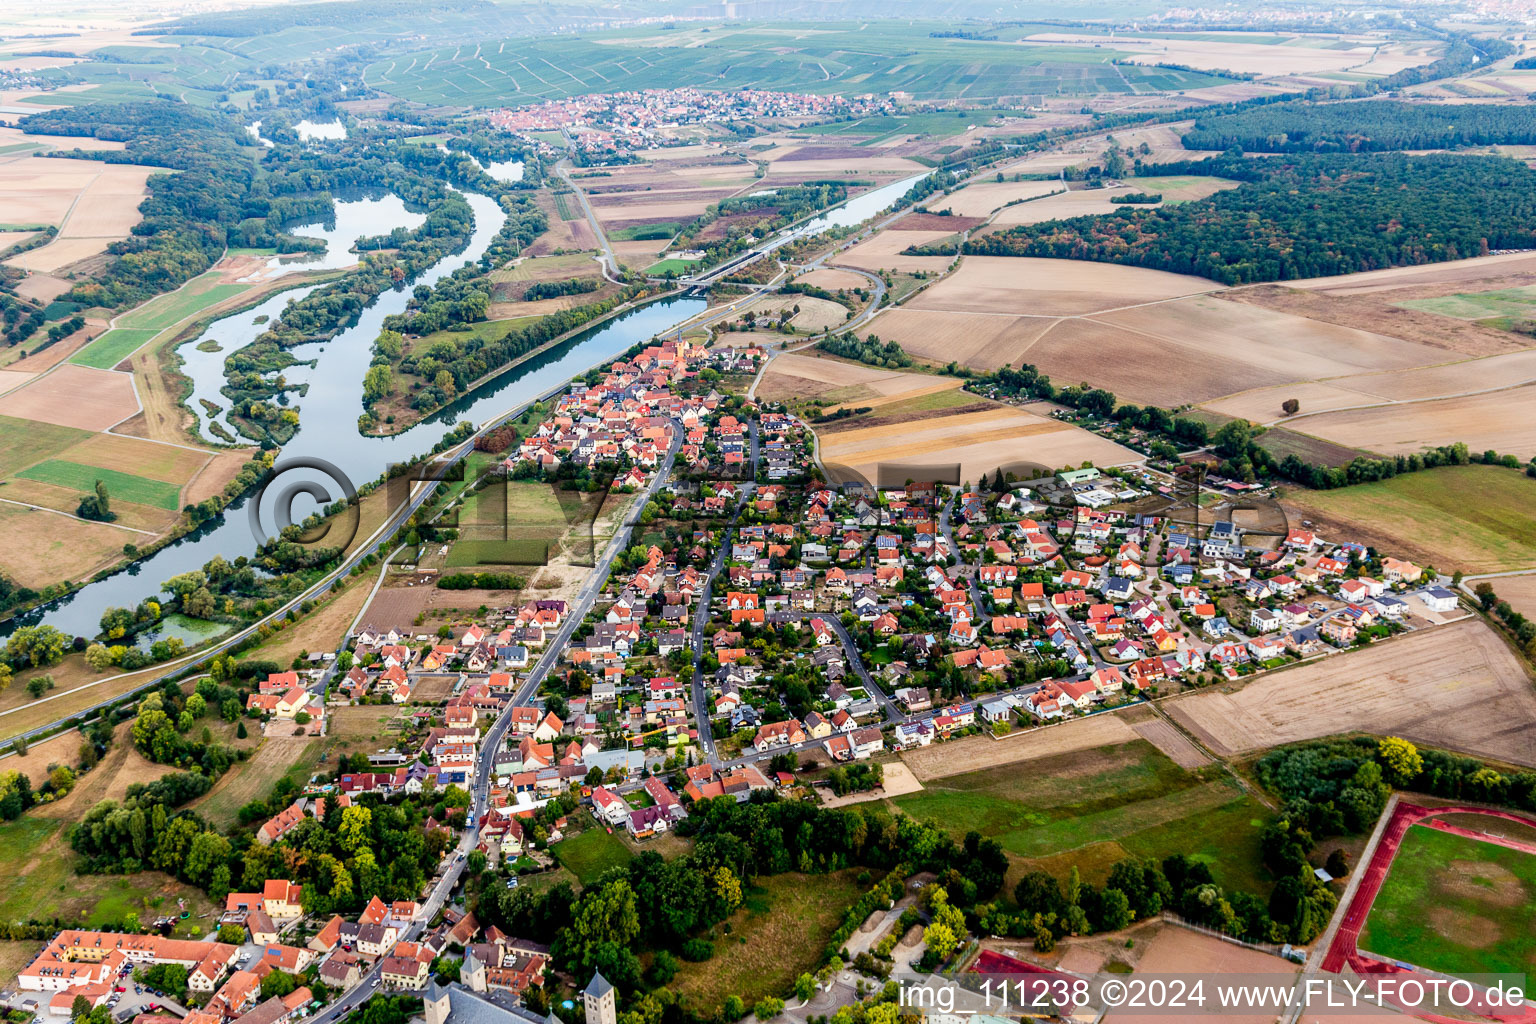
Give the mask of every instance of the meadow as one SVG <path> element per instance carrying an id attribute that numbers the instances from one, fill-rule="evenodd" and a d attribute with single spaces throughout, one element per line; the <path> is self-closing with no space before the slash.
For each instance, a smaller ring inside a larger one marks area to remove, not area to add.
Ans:
<path id="1" fill-rule="evenodd" d="M 1325 523 L 1324 535 L 1360 537 L 1384 549 L 1423 558 L 1443 571 L 1494 572 L 1536 566 L 1536 521 L 1529 512 L 1536 504 L 1536 480 L 1502 467 L 1471 465 L 1435 469 L 1332 491 L 1286 490 L 1281 499 L 1301 515 Z"/>
<path id="2" fill-rule="evenodd" d="M 669 987 L 689 997 L 691 1006 L 706 1013 L 715 1009 L 731 994 L 739 995 L 749 1007 L 761 997 L 786 993 L 800 973 L 816 969 L 822 950 L 848 908 L 868 886 L 859 884 L 854 869 L 815 875 L 792 873 L 763 877 L 744 889 L 742 906 L 728 919 L 705 936 L 715 944 L 715 957 L 701 964 L 685 963 Z"/>
<path id="3" fill-rule="evenodd" d="M 1257 839 L 1269 811 L 1225 777 L 1210 770 L 1187 772 L 1146 740 L 1136 740 L 1033 760 L 1025 772 L 1013 763 L 924 782 L 924 790 L 892 799 L 900 810 L 960 835 L 972 829 L 1000 841 L 1012 858 L 1031 867 L 1044 861 L 1065 866 L 1076 861 L 1071 851 L 1087 851 L 1084 858 L 1104 866 L 1126 856 L 1159 858 L 1179 851 L 1208 864 L 1219 883 L 1256 892 L 1261 886 Z"/>
<path id="4" fill-rule="evenodd" d="M 1358 941 L 1360 950 L 1452 975 L 1495 973 L 1531 974 L 1536 968 L 1536 932 L 1530 925 L 1536 918 L 1536 855 L 1417 824 L 1408 830 L 1372 907 Z"/>

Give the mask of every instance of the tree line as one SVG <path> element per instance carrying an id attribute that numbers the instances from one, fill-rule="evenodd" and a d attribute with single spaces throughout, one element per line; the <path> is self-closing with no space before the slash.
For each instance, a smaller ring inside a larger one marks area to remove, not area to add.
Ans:
<path id="1" fill-rule="evenodd" d="M 1235 147 L 1249 152 L 1282 153 L 1377 152 L 1410 149 L 1444 149 L 1496 145 L 1525 145 L 1536 143 L 1536 122 L 1523 107 L 1464 104 L 1442 105 L 1376 100 L 1369 102 L 1323 103 L 1286 103 L 1250 108 L 1237 113 L 1198 118 L 1182 140 L 1186 149 L 1223 151 Z"/>

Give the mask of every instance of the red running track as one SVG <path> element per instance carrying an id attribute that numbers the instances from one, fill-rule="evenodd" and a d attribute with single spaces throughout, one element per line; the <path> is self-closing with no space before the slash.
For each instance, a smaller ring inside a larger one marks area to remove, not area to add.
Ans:
<path id="1" fill-rule="evenodd" d="M 1507 811 L 1463 805 L 1431 808 L 1400 802 L 1395 808 L 1370 861 L 1361 868 L 1360 880 L 1337 932 L 1321 963 L 1321 971 L 1340 974 L 1346 964 L 1359 975 L 1413 973 L 1394 963 L 1386 963 L 1361 954 L 1357 945 L 1360 932 L 1407 830 L 1417 824 L 1530 853 L 1536 854 L 1536 843 L 1486 835 L 1465 827 L 1436 820 L 1438 816 L 1453 813 L 1486 815 L 1536 828 L 1536 820 Z M 1536 1024 L 1536 1011 L 1487 1008 L 1483 1014 L 1487 1019 L 1512 1024 Z M 1466 1024 L 1462 1020 L 1421 1013 L 1414 1016 L 1440 1024 Z"/>

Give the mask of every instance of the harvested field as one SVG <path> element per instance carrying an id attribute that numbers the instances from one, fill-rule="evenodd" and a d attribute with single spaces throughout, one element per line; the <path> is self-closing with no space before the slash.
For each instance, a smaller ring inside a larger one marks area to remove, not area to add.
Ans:
<path id="1" fill-rule="evenodd" d="M 1234 755 L 1282 744 L 1354 731 L 1401 736 L 1425 744 L 1530 767 L 1536 765 L 1536 751 L 1528 740 L 1536 719 L 1536 691 L 1524 666 L 1499 636 L 1480 620 L 1472 619 L 1452 625 L 1430 629 L 1262 677 L 1244 687 L 1203 690 L 1165 702 L 1165 710 L 1218 754 Z"/>
<path id="2" fill-rule="evenodd" d="M 1218 285 L 1201 278 L 1109 264 L 1049 259 L 967 256 L 953 274 L 930 287 L 910 303 L 913 308 L 942 311 L 1045 316 L 1073 316 L 1215 290 Z"/>
<path id="3" fill-rule="evenodd" d="M 1356 458 L 1370 453 L 1281 427 L 1272 427 L 1257 439 L 1256 444 L 1280 461 L 1293 454 L 1305 462 L 1335 467 L 1347 466 Z"/>
<path id="4" fill-rule="evenodd" d="M 822 267 L 793 279 L 797 282 L 835 292 L 844 289 L 851 290 L 870 286 L 870 281 L 858 273 L 827 267 Z"/>
<path id="5" fill-rule="evenodd" d="M 902 751 L 900 757 L 921 783 L 979 770 L 1134 740 L 1138 736 L 1118 715 L 1106 714 L 1070 721 L 1053 726 L 1017 731 L 1000 740 L 978 735 L 939 745 Z"/>
<path id="6" fill-rule="evenodd" d="M 610 246 L 618 260 L 623 264 L 633 269 L 642 270 L 655 262 L 658 255 L 669 243 L 667 239 L 652 240 L 611 241 Z"/>
<path id="7" fill-rule="evenodd" d="M 1111 196 L 1128 194 L 1140 190 L 1122 186 L 1089 190 L 1074 190 L 1047 196 L 999 210 L 984 233 L 989 233 L 1009 227 L 1085 215 L 1113 213 L 1126 207 L 1110 202 Z"/>
<path id="8" fill-rule="evenodd" d="M 1470 392 L 1512 387 L 1519 384 L 1536 383 L 1536 349 L 1397 372 L 1363 375 L 1340 379 L 1336 383 L 1381 399 L 1403 402 L 1459 395 Z"/>
<path id="9" fill-rule="evenodd" d="M 1500 599 L 1508 602 L 1514 609 L 1532 620 L 1536 620 L 1536 574 L 1503 578 L 1489 581 Z"/>
<path id="10" fill-rule="evenodd" d="M 960 480 L 974 480 L 1000 466 L 1022 463 L 1059 467 L 1090 461 L 1103 467 L 1141 461 L 1138 454 L 1080 428 L 1014 408 L 1000 406 L 993 410 L 907 421 L 895 424 L 822 434 L 822 460 L 873 482 L 880 477 L 881 469 L 959 464 Z"/>
<path id="11" fill-rule="evenodd" d="M 1430 447 L 1463 441 L 1473 450 L 1513 454 L 1524 461 L 1536 456 L 1536 419 L 1529 414 L 1536 399 L 1536 384 L 1506 390 L 1456 398 L 1384 405 L 1374 408 L 1324 413 L 1298 419 L 1295 428 L 1343 444 L 1350 444 L 1384 454 L 1410 454 Z"/>
<path id="12" fill-rule="evenodd" d="M 788 353 L 778 356 L 769 366 L 759 387 L 759 395 L 770 400 L 783 400 L 791 398 L 821 398 L 826 401 L 875 405 L 877 400 L 910 395 L 943 384 L 950 389 L 964 383 L 956 379 L 945 380 L 928 375 L 889 370 L 820 355 L 813 349 L 806 352 Z"/>
<path id="13" fill-rule="evenodd" d="M 1426 265 L 1391 268 L 1341 276 L 1306 279 L 1287 282 L 1286 287 L 1337 296 L 1367 294 L 1401 289 L 1409 286 L 1442 285 L 1456 286 L 1502 279 L 1515 275 L 1536 275 L 1536 252 L 1520 252 Z"/>
<path id="14" fill-rule="evenodd" d="M 975 217 L 919 212 L 906 215 L 891 225 L 891 230 L 908 231 L 947 231 L 953 233 L 967 230 L 979 226 L 985 219 L 981 217 Z"/>
<path id="15" fill-rule="evenodd" d="M 1190 770 L 1202 767 L 1213 762 L 1202 751 L 1172 724 L 1160 718 L 1155 718 L 1137 723 L 1131 726 L 1137 734 L 1150 742 L 1181 767 Z"/>
<path id="16" fill-rule="evenodd" d="M 1210 975 L 1235 974 L 1294 975 L 1300 970 L 1298 966 L 1277 957 L 1181 927 L 1165 924 L 1149 942 L 1137 942 L 1141 948 L 1135 968 L 1137 973 L 1152 975 Z M 1166 1015 L 1147 1014 L 1115 1010 L 1104 1016 L 1104 1024 L 1155 1024 L 1166 1019 Z M 1247 1014 L 1224 1012 L 1219 1015 L 1224 1024 L 1271 1024 L 1274 1015 L 1265 1013 Z"/>
<path id="17" fill-rule="evenodd" d="M 534 256 L 552 253 L 558 250 L 595 250 L 597 242 L 586 219 L 581 215 L 579 201 L 573 196 L 568 195 L 561 197 L 566 211 L 572 214 L 572 219 L 565 221 L 554 196 L 547 192 L 540 192 L 537 203 L 546 216 L 547 230 L 525 251 L 526 255 Z"/>
<path id="18" fill-rule="evenodd" d="M 123 543 L 142 543 L 146 536 L 112 524 L 88 522 L 0 500 L 0 529 L 8 540 L 0 557 L 0 567 L 7 576 L 24 585 L 37 588 L 66 579 L 81 579 L 121 559 Z"/>
<path id="19" fill-rule="evenodd" d="M 1256 423 L 1269 423 L 1281 420 L 1284 416 L 1282 404 L 1289 399 L 1297 400 L 1303 414 L 1370 404 L 1380 401 L 1377 397 L 1333 383 L 1303 381 L 1240 392 L 1204 404 L 1201 408 L 1232 417 L 1246 419 Z"/>
<path id="20" fill-rule="evenodd" d="M 1030 181 L 1006 182 L 979 182 L 968 185 L 959 191 L 930 203 L 934 208 L 951 210 L 958 217 L 984 217 L 1014 201 L 1021 200 L 1033 200 L 1064 188 L 1064 184 L 1058 181 Z"/>
<path id="21" fill-rule="evenodd" d="M 10 265 L 48 273 L 103 252 L 110 242 L 125 238 L 141 217 L 137 209 L 147 193 L 145 181 L 161 169 L 83 160 L 33 158 L 0 165 L 0 198 L 7 212 L 7 220 L 59 224 L 59 236 L 50 243 L 6 260 Z"/>
<path id="22" fill-rule="evenodd" d="M 838 262 L 861 269 L 872 270 L 884 269 L 908 273 L 920 271 L 939 272 L 946 270 L 955 259 L 950 256 L 904 256 L 899 254 L 911 246 L 922 246 L 954 233 L 949 231 L 899 231 L 885 230 L 839 255 Z"/>
<path id="23" fill-rule="evenodd" d="M 1530 342 L 1518 334 L 1473 322 L 1456 319 L 1396 304 L 1404 298 L 1443 292 L 1455 288 L 1454 284 L 1339 294 L 1277 285 L 1258 285 L 1223 292 L 1224 298 L 1322 322 L 1387 334 L 1405 341 L 1445 350 L 1440 361 L 1462 356 L 1484 356 L 1520 350 Z M 1366 275 L 1351 275 L 1327 280 L 1338 281 Z"/>
<path id="24" fill-rule="evenodd" d="M 131 375 L 70 364 L 65 364 L 15 390 L 0 397 L 0 415 L 96 431 L 104 430 L 139 412 Z"/>
<path id="25" fill-rule="evenodd" d="M 1056 321 L 1042 317 L 1011 317 L 990 313 L 969 313 L 923 309 L 914 304 L 890 309 L 871 322 L 869 330 L 885 341 L 895 340 L 911 356 L 940 366 L 953 360 L 974 369 L 990 370 L 1027 361 L 1027 351 Z"/>

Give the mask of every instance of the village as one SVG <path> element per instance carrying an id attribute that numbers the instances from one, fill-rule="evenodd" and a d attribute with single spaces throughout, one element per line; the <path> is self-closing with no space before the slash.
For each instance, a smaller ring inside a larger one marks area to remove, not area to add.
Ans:
<path id="1" fill-rule="evenodd" d="M 441 858 L 419 901 L 371 902 L 355 919 L 305 906 L 303 887 L 283 878 L 263 878 L 260 891 L 230 893 L 208 941 L 85 930 L 60 931 L 17 980 L 42 1015 L 65 1018 L 103 1005 L 134 1024 L 285 1024 L 340 998 L 338 1013 L 380 990 L 437 993 L 432 966 L 447 954 L 461 957 L 455 998 L 483 997 L 537 1022 L 518 1002 L 551 963 L 546 947 L 478 923 L 453 897 L 462 864 L 499 872 L 508 888 L 557 864 L 550 848 L 594 828 L 642 845 L 670 833 L 704 800 L 751 801 L 760 793 L 827 802 L 878 796 L 894 752 L 981 734 L 996 739 L 1275 669 L 1462 617 L 1450 583 L 1424 567 L 1301 527 L 1266 533 L 1170 499 L 1160 512 L 1134 511 L 1166 482 L 1088 466 L 1017 481 L 1001 471 L 972 485 L 916 482 L 881 490 L 822 479 L 808 426 L 776 404 L 748 402 L 720 380 L 745 378 L 763 352 L 680 341 L 652 341 L 563 392 L 493 471 L 499 479 L 556 478 L 562 471 L 607 474 L 636 511 L 597 564 L 606 571 L 582 600 L 531 598 L 431 632 L 366 619 L 341 654 L 258 679 L 243 708 L 271 735 L 325 736 L 329 717 L 349 705 L 404 705 L 409 716 L 390 747 L 342 759 L 335 771 L 313 775 L 289 804 L 255 826 L 254 844 L 286 851 L 317 821 L 402 801 L 447 808 L 418 826 Z"/>

